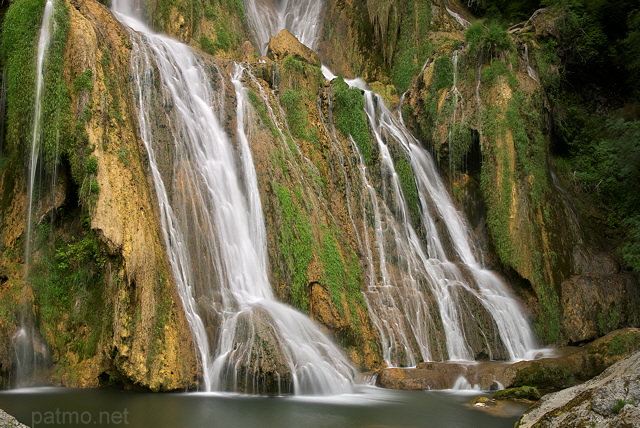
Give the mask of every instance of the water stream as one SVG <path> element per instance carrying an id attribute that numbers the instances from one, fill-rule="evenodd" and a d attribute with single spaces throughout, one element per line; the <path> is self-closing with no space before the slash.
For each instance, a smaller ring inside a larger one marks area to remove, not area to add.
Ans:
<path id="1" fill-rule="evenodd" d="M 312 0 L 244 0 L 244 4 L 250 26 L 261 54 L 266 55 L 270 37 L 277 34 L 281 30 L 285 28 L 297 37 L 299 41 L 310 48 L 315 49 L 321 22 L 320 17 L 324 8 L 324 1 Z"/>
<path id="2" fill-rule="evenodd" d="M 253 393 L 277 392 L 282 393 L 333 394 L 348 390 L 355 372 L 341 352 L 309 318 L 275 300 L 267 275 L 266 236 L 253 161 L 244 131 L 246 95 L 241 83 L 243 68 L 237 65 L 231 80 L 235 88 L 238 141 L 232 141 L 222 128 L 213 108 L 216 88 L 224 85 L 222 74 L 218 71 L 212 75 L 205 71 L 216 66 L 207 65 L 188 47 L 170 38 L 153 33 L 133 15 L 124 2 L 114 1 L 113 7 L 121 21 L 133 29 L 132 71 L 141 135 L 147 150 L 160 209 L 164 237 L 176 282 L 197 346 L 202 369 L 205 390 L 226 390 Z M 170 131 L 163 133 L 158 123 L 165 123 Z"/>
<path id="3" fill-rule="evenodd" d="M 29 270 L 31 263 L 31 246 L 34 211 L 34 205 L 37 170 L 40 156 L 42 133 L 42 117 L 45 64 L 46 55 L 50 44 L 53 28 L 53 18 L 54 6 L 52 0 L 48 0 L 45 4 L 37 47 L 36 66 L 36 82 L 29 165 L 28 186 L 28 201 L 25 246 L 25 269 L 24 273 L 25 281 L 28 281 Z M 16 386 L 23 386 L 32 382 L 38 363 L 46 354 L 46 350 L 39 338 L 34 324 L 29 296 L 23 296 L 19 328 L 12 338 L 12 344 L 16 354 Z M 24 287 L 25 293 L 28 288 Z"/>

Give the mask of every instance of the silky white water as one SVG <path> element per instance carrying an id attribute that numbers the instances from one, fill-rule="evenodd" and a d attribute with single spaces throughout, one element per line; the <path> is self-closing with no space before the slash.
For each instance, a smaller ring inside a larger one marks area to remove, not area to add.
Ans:
<path id="1" fill-rule="evenodd" d="M 441 321 L 444 328 L 448 358 L 454 360 L 471 360 L 475 357 L 467 336 L 474 334 L 480 337 L 491 332 L 473 331 L 474 327 L 467 319 L 463 319 L 463 308 L 470 299 L 476 299 L 489 314 L 510 359 L 523 359 L 534 346 L 533 334 L 516 301 L 510 297 L 506 287 L 492 272 L 482 269 L 477 262 L 470 244 L 471 236 L 460 214 L 455 208 L 431 158 L 397 118 L 388 110 L 379 96 L 367 91 L 365 95 L 366 108 L 371 128 L 380 151 L 384 167 L 388 170 L 389 185 L 393 198 L 381 194 L 383 200 L 392 200 L 398 205 L 394 211 L 397 221 L 389 218 L 385 227 L 375 229 L 391 231 L 396 242 L 394 258 L 402 257 L 403 263 L 402 284 L 395 284 L 383 274 L 381 284 L 376 286 L 410 289 L 409 296 L 404 296 L 397 291 L 387 294 L 384 301 L 392 303 L 401 310 L 408 304 L 403 300 L 408 298 L 412 305 L 419 305 L 419 309 L 404 313 L 420 350 L 428 349 L 430 337 L 418 316 L 434 310 L 427 304 L 429 292 L 435 297 Z M 409 159 L 418 188 L 422 222 L 427 240 L 426 246 L 422 243 L 407 217 L 406 201 L 387 147 L 390 142 L 401 145 Z M 378 232 L 378 248 L 390 240 L 382 236 Z M 380 253 L 381 272 L 385 271 L 386 255 Z M 449 241 L 454 250 L 454 254 L 448 254 L 443 243 Z M 378 305 L 371 302 L 372 292 L 367 295 L 374 313 Z M 387 323 L 377 327 L 392 334 Z M 436 226 L 437 218 L 444 224 L 444 230 Z M 430 356 L 422 352 L 422 359 L 427 360 Z M 389 295 L 399 298 L 390 300 Z M 399 361 L 388 361 L 389 365 Z M 487 340 L 486 347 L 491 348 Z"/>
<path id="2" fill-rule="evenodd" d="M 318 0 L 243 0 L 249 24 L 261 54 L 266 55 L 270 37 L 278 34 L 279 30 L 286 29 L 296 36 L 300 42 L 309 47 L 315 49 L 321 24 L 320 17 L 324 8 L 324 1 Z"/>
<path id="3" fill-rule="evenodd" d="M 230 390 L 261 393 L 269 391 L 321 394 L 338 393 L 349 389 L 355 372 L 339 350 L 309 318 L 275 300 L 267 275 L 266 235 L 252 157 L 244 130 L 247 105 L 246 94 L 241 82 L 244 70 L 238 64 L 232 77 L 236 97 L 237 141 L 232 141 L 222 128 L 213 108 L 216 103 L 211 83 L 225 78 L 219 71 L 216 76 L 207 75 L 202 61 L 190 48 L 170 38 L 155 34 L 133 16 L 121 1 L 114 1 L 114 8 L 119 19 L 132 29 L 132 74 L 141 135 L 147 151 L 160 210 L 164 238 L 178 289 L 198 350 L 205 390 Z M 159 127 L 159 122 L 168 124 L 168 132 Z"/>
<path id="4" fill-rule="evenodd" d="M 475 353 L 468 336 L 475 336 L 482 341 L 490 359 L 496 358 L 490 343 L 498 342 L 503 346 L 509 359 L 516 360 L 530 357 L 535 347 L 532 331 L 517 302 L 513 299 L 504 283 L 492 272 L 482 268 L 477 261 L 471 245 L 471 235 L 460 213 L 456 210 L 429 154 L 404 126 L 404 122 L 389 111 L 380 97 L 369 90 L 364 82 L 355 78 L 345 82 L 363 91 L 370 127 L 379 150 L 383 177 L 382 191 L 376 192 L 369 182 L 363 160 L 360 167 L 363 186 L 367 189 L 368 199 L 360 204 L 373 212 L 375 243 L 368 242 L 366 230 L 362 230 L 365 240 L 359 240 L 370 260 L 377 261 L 377 265 L 369 264 L 369 284 L 365 294 L 371 318 L 379 333 L 385 363 L 392 366 L 413 366 L 416 362 L 432 360 L 435 352 L 452 360 L 473 360 Z M 418 189 L 425 243 L 418 235 L 408 218 L 406 200 L 388 147 L 389 143 L 399 145 L 410 162 Z M 492 321 L 490 327 L 500 338 L 489 338 L 491 332 L 473 325 L 474 314 L 465 308 L 470 300 L 475 300 L 490 316 Z M 454 72 L 452 88 L 449 92 L 453 97 L 452 123 L 456 123 L 459 98 L 457 83 L 458 52 L 454 51 L 452 59 Z M 443 329 L 446 342 L 446 352 L 431 349 L 439 343 L 433 336 Z M 336 77 L 326 66 L 321 69 L 327 81 Z M 454 249 L 454 254 L 446 254 L 445 241 Z M 458 15 L 447 9 L 454 18 L 459 19 Z M 458 20 L 464 28 L 469 22 Z M 444 223 L 444 227 L 437 227 L 435 223 Z M 391 270 L 389 260 L 394 260 Z"/>
<path id="5" fill-rule="evenodd" d="M 29 170 L 28 197 L 28 207 L 25 250 L 25 265 L 28 267 L 30 263 L 32 220 L 36 174 L 40 154 L 42 133 L 42 97 L 44 86 L 44 69 L 46 53 L 50 44 L 52 31 L 54 5 L 52 0 L 48 0 L 45 4 L 38 44 L 36 62 L 36 87 L 33 118 Z"/>
<path id="6" fill-rule="evenodd" d="M 43 13 L 38 41 L 36 59 L 36 81 L 34 107 L 32 123 L 28 181 L 28 203 L 25 248 L 25 277 L 28 281 L 29 270 L 31 263 L 31 246 L 33 222 L 33 218 L 36 178 L 36 174 L 40 157 L 42 133 L 42 115 L 45 65 L 45 61 L 52 34 L 54 5 L 52 0 L 48 0 L 45 4 Z M 37 361 L 46 355 L 46 349 L 39 339 L 32 318 L 30 307 L 24 307 L 21 311 L 20 327 L 11 339 L 16 355 L 16 386 L 23 386 L 31 382 L 36 370 Z M 29 298 L 24 297 L 25 305 Z"/>

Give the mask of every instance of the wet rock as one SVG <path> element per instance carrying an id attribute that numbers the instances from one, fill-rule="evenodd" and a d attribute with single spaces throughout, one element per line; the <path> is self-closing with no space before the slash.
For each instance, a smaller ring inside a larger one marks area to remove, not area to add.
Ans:
<path id="1" fill-rule="evenodd" d="M 273 325 L 273 320 L 267 312 L 258 308 L 239 313 L 232 349 L 226 360 L 226 369 L 223 376 L 222 388 L 226 390 L 254 394 L 264 394 L 268 395 L 289 393 L 292 379 L 291 372 L 280 344 L 282 340 Z"/>
<path id="2" fill-rule="evenodd" d="M 600 375 L 586 383 L 551 394 L 546 396 L 523 415 L 516 426 L 521 427 L 534 427 L 588 426 L 609 427 L 640 427 L 640 351 L 632 356 L 613 365 Z"/>
<path id="3" fill-rule="evenodd" d="M 282 60 L 287 57 L 294 56 L 299 59 L 319 67 L 321 64 L 317 54 L 309 48 L 298 41 L 298 39 L 287 30 L 283 29 L 275 36 L 271 37 L 268 48 L 268 56 L 275 60 Z"/>
<path id="4" fill-rule="evenodd" d="M 536 401 L 541 398 L 541 394 L 536 387 L 522 386 L 523 387 L 510 388 L 496 392 L 493 398 L 497 400 L 511 399 L 520 400 L 525 400 Z"/>
<path id="5" fill-rule="evenodd" d="M 640 329 L 623 329 L 611 333 L 587 345 L 579 347 L 566 347 L 555 350 L 553 356 L 530 361 L 521 361 L 516 363 L 502 362 L 485 362 L 466 364 L 447 362 L 430 362 L 420 363 L 414 368 L 389 368 L 380 370 L 376 382 L 377 386 L 394 389 L 451 389 L 461 377 L 473 387 L 483 390 L 494 390 L 498 387 L 535 387 L 548 392 L 569 387 L 598 375 L 608 367 L 640 349 Z"/>

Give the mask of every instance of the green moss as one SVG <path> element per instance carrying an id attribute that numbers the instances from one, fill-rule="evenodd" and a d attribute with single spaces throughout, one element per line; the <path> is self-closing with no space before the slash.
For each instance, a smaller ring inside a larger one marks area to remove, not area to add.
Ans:
<path id="1" fill-rule="evenodd" d="M 418 73 L 433 49 L 429 41 L 424 39 L 424 35 L 428 32 L 432 16 L 431 5 L 430 1 L 410 0 L 405 2 L 399 7 L 401 16 L 398 31 L 399 35 L 397 45 L 391 61 L 391 80 L 401 94 L 408 89 L 412 80 Z"/>
<path id="2" fill-rule="evenodd" d="M 640 334 L 629 334 L 627 335 L 618 335 L 608 344 L 607 349 L 607 353 L 612 356 L 618 356 L 632 353 L 640 349 Z"/>
<path id="3" fill-rule="evenodd" d="M 348 86 L 341 77 L 333 80 L 335 98 L 334 103 L 335 123 L 339 130 L 344 134 L 352 137 L 360 150 L 367 165 L 371 165 L 373 160 L 373 154 L 367 117 L 364 111 L 364 98 L 360 90 L 356 88 Z"/>
<path id="4" fill-rule="evenodd" d="M 536 401 L 540 399 L 541 395 L 537 388 L 533 386 L 520 386 L 522 387 L 504 389 L 495 393 L 493 399 L 520 399 Z"/>
<path id="5" fill-rule="evenodd" d="M 293 137 L 312 142 L 317 145 L 318 138 L 317 131 L 311 127 L 308 118 L 309 113 L 307 105 L 305 103 L 306 96 L 300 92 L 293 89 L 286 89 L 280 96 L 280 100 L 284 108 L 288 125 Z"/>
<path id="6" fill-rule="evenodd" d="M 89 69 L 81 73 L 73 79 L 73 87 L 76 94 L 84 92 L 91 92 L 93 88 L 93 79 L 92 81 L 93 74 L 93 70 Z"/>
<path id="7" fill-rule="evenodd" d="M 502 263 L 513 268 L 517 268 L 517 261 L 511 238 L 509 223 L 511 206 L 512 188 L 514 184 L 511 178 L 511 168 L 508 154 L 506 150 L 499 152 L 495 144 L 483 146 L 484 158 L 481 174 L 481 189 L 488 208 L 487 213 L 487 226 L 497 253 Z M 485 110 L 483 120 L 483 131 L 488 141 L 495 141 L 499 138 L 504 138 L 505 126 L 504 122 L 499 120 L 500 108 L 493 107 Z M 500 172 L 500 181 L 498 181 L 498 168 Z"/>
<path id="8" fill-rule="evenodd" d="M 72 133 L 69 89 L 66 85 L 64 78 L 65 62 L 64 58 L 70 26 L 69 21 L 69 13 L 66 3 L 57 0 L 54 4 L 54 30 L 52 34 L 50 50 L 47 56 L 45 66 L 43 101 L 42 132 L 42 144 L 45 162 L 51 168 L 59 162 L 59 158 L 63 152 L 69 150 L 69 143 L 74 137 Z"/>
<path id="9" fill-rule="evenodd" d="M 17 0 L 12 3 L 5 16 L 2 28 L 2 60 L 6 74 L 6 101 L 7 105 L 6 132 L 7 150 L 13 154 L 24 153 L 28 151 L 27 145 L 21 142 L 27 141 L 32 125 L 36 80 L 36 49 L 43 8 L 42 2 L 38 0 Z"/>
<path id="10" fill-rule="evenodd" d="M 541 266 L 544 263 L 540 252 L 534 252 L 534 281 L 537 286 L 538 299 L 541 309 L 535 327 L 537 335 L 546 343 L 555 343 L 559 340 L 561 325 L 560 327 L 561 309 L 558 295 L 554 286 L 544 279 Z"/>
<path id="11" fill-rule="evenodd" d="M 337 308 L 339 312 L 344 313 L 345 307 L 342 298 L 344 295 L 355 331 L 359 331 L 359 318 L 357 310 L 358 305 L 364 307 L 364 299 L 361 292 L 362 274 L 362 268 L 355 253 L 349 248 L 345 246 L 340 246 L 337 239 L 339 232 L 335 227 L 330 229 L 325 227 L 323 231 L 321 246 L 319 257 L 324 269 L 324 281 L 328 288 L 333 305 Z"/>
<path id="12" fill-rule="evenodd" d="M 284 263 L 285 274 L 290 278 L 291 290 L 291 303 L 300 310 L 307 311 L 308 307 L 307 284 L 307 269 L 313 257 L 313 249 L 314 241 L 311 230 L 311 225 L 309 217 L 300 206 L 301 201 L 294 199 L 289 189 L 278 183 L 274 183 L 274 190 L 278 203 L 281 220 L 278 236 L 278 249 Z"/>
<path id="13" fill-rule="evenodd" d="M 518 370 L 516 376 L 514 383 L 515 386 L 528 386 L 543 389 L 561 389 L 572 386 L 576 383 L 575 377 L 571 372 L 564 368 L 558 367 L 550 367 L 534 362 L 531 366 Z"/>
<path id="14" fill-rule="evenodd" d="M 409 209 L 410 220 L 414 227 L 420 224 L 421 219 L 420 210 L 420 206 L 418 190 L 413 170 L 409 162 L 405 158 L 401 158 L 394 161 L 396 172 L 398 175 L 399 181 Z"/>
<path id="15" fill-rule="evenodd" d="M 432 86 L 434 92 L 437 93 L 442 89 L 447 88 L 451 88 L 453 85 L 453 65 L 452 58 L 445 56 L 439 56 L 434 62 L 434 80 Z"/>

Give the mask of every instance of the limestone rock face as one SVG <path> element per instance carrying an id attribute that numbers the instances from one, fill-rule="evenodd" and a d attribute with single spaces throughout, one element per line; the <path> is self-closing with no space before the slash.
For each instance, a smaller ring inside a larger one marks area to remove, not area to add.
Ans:
<path id="1" fill-rule="evenodd" d="M 521 427 L 555 427 L 578 426 L 619 427 L 640 427 L 640 351 L 632 356 L 613 365 L 600 375 L 586 383 L 551 394 L 546 396 L 523 415 L 516 426 Z"/>
<path id="2" fill-rule="evenodd" d="M 320 66 L 320 61 L 316 53 L 309 48 L 298 41 L 298 39 L 287 30 L 283 29 L 275 36 L 271 37 L 268 48 L 268 55 L 275 60 L 282 60 L 289 56 L 294 56 L 315 66 Z"/>

